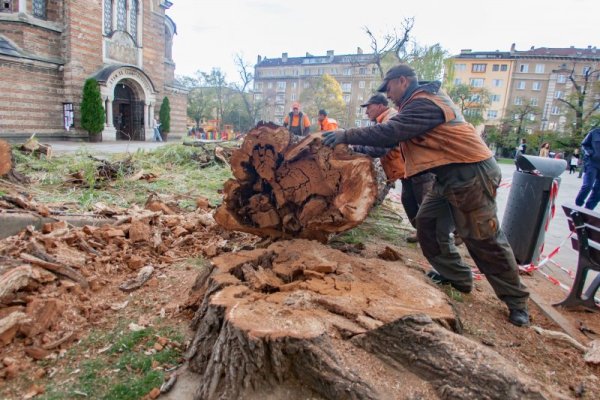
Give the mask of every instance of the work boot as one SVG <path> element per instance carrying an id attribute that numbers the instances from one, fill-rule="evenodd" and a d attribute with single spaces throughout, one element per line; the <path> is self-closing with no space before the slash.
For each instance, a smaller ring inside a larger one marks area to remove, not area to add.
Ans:
<path id="1" fill-rule="evenodd" d="M 529 326 L 530 321 L 529 320 L 529 315 L 527 310 L 523 309 L 510 309 L 509 318 L 509 322 L 519 327 L 528 326 Z"/>
<path id="2" fill-rule="evenodd" d="M 438 285 L 450 284 L 452 287 L 460 292 L 468 294 L 472 291 L 472 287 L 464 285 L 458 284 L 446 278 L 434 270 L 430 270 L 432 271 L 427 272 L 426 276 L 434 283 Z"/>
<path id="3" fill-rule="evenodd" d="M 414 235 L 407 236 L 405 240 L 409 243 L 418 243 L 418 238 L 416 234 L 412 234 Z"/>

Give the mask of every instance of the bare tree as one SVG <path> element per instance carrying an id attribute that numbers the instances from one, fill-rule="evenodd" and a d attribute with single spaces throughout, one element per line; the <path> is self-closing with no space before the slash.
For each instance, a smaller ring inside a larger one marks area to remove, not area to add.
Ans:
<path id="1" fill-rule="evenodd" d="M 383 80 L 384 76 L 384 69 L 382 65 L 384 58 L 391 54 L 396 61 L 401 62 L 404 60 L 404 56 L 406 52 L 405 46 L 409 41 L 411 32 L 414 26 L 414 17 L 406 18 L 400 25 L 400 33 L 396 28 L 392 33 L 388 33 L 379 38 L 377 37 L 369 27 L 365 26 L 364 29 L 370 40 L 370 46 L 374 57 L 371 62 L 377 65 L 381 79 Z"/>
<path id="2" fill-rule="evenodd" d="M 254 75 L 250 70 L 251 66 L 246 60 L 245 61 L 240 53 L 236 53 L 234 57 L 234 62 L 237 67 L 240 78 L 240 82 L 233 84 L 234 89 L 238 92 L 242 99 L 248 118 L 255 123 L 258 115 L 258 107 L 251 96 L 248 92 L 249 87 L 254 79 Z"/>
<path id="3" fill-rule="evenodd" d="M 571 94 L 565 98 L 556 99 L 568 107 L 573 112 L 575 121 L 574 122 L 573 136 L 580 140 L 584 135 L 584 128 L 587 122 L 600 107 L 600 101 L 597 100 L 600 95 L 600 84 L 598 80 L 600 73 L 600 69 L 585 68 L 580 76 L 575 73 L 576 66 L 576 62 L 571 69 L 560 69 L 553 72 L 568 72 L 568 80 L 573 84 Z"/>

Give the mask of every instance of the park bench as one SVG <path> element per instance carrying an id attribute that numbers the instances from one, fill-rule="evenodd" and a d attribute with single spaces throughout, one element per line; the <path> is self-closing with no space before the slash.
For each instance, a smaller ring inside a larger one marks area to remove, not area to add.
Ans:
<path id="1" fill-rule="evenodd" d="M 571 290 L 566 299 L 556 305 L 570 308 L 582 306 L 587 309 L 599 312 L 600 308 L 595 304 L 595 295 L 600 286 L 600 275 L 596 276 L 587 290 L 583 293 L 584 288 L 588 272 L 592 271 L 600 271 L 600 213 L 573 205 L 567 204 L 562 207 L 568 219 L 568 224 L 571 232 L 575 232 L 576 236 L 571 237 L 572 246 L 578 253 L 578 263 L 574 281 Z"/>

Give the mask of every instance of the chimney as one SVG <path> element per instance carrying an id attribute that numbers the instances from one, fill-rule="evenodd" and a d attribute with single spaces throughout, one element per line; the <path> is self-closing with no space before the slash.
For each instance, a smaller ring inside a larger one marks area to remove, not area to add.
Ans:
<path id="1" fill-rule="evenodd" d="M 260 64 L 262 60 L 262 59 L 261 55 L 258 55 L 257 58 L 257 64 Z"/>
<path id="2" fill-rule="evenodd" d="M 326 55 L 330 57 L 334 55 L 334 50 L 327 50 Z"/>
<path id="3" fill-rule="evenodd" d="M 362 55 L 363 53 L 363 51 L 361 47 L 357 47 L 357 54 Z"/>
<path id="4" fill-rule="evenodd" d="M 510 48 L 510 52 L 512 53 L 515 52 L 516 46 L 516 44 L 514 43 L 512 43 Z"/>
<path id="5" fill-rule="evenodd" d="M 288 58 L 288 53 L 286 52 L 287 53 L 282 53 L 282 62 L 285 63 L 287 62 Z"/>
<path id="6" fill-rule="evenodd" d="M 461 49 L 461 54 L 468 54 L 472 52 L 472 49 Z"/>
<path id="7" fill-rule="evenodd" d="M 534 50 L 535 48 L 536 47 L 532 46 L 531 45 L 530 50 Z"/>

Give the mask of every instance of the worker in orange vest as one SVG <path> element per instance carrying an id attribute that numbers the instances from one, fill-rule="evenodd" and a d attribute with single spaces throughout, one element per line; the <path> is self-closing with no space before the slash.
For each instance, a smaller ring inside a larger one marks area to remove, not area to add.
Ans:
<path id="1" fill-rule="evenodd" d="M 310 129 L 310 121 L 307 115 L 301 112 L 300 111 L 300 104 L 296 101 L 292 106 L 292 111 L 285 117 L 283 125 L 292 133 L 299 136 L 305 136 L 309 133 Z"/>
<path id="2" fill-rule="evenodd" d="M 338 124 L 336 120 L 332 118 L 329 118 L 328 115 L 327 111 L 323 109 L 321 109 L 318 113 L 318 119 L 319 123 L 320 131 L 327 131 L 334 130 L 338 129 Z"/>

